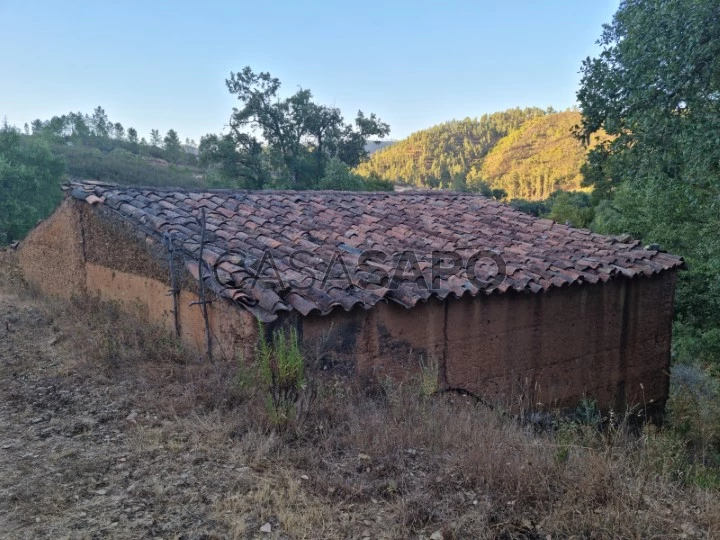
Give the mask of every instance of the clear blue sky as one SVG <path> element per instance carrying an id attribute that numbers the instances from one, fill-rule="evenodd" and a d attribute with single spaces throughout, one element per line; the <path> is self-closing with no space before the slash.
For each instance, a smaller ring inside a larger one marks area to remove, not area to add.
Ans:
<path id="1" fill-rule="evenodd" d="M 148 136 L 150 129 L 176 129 L 183 140 L 223 130 L 235 102 L 223 83 L 230 71 L 238 71 L 247 65 L 280 78 L 285 92 L 291 93 L 299 86 L 311 89 L 319 102 L 340 107 L 348 120 L 359 110 L 376 113 L 392 127 L 391 138 L 403 138 L 410 133 L 452 118 L 471 117 L 515 106 L 553 106 L 559 109 L 574 105 L 582 59 L 597 52 L 596 39 L 617 8 L 619 0 L 471 1 L 284 1 L 263 0 L 243 1 L 58 1 L 0 0 L 0 117 L 20 127 L 26 122 L 72 111 L 91 112 L 96 105 L 103 105 L 111 120 L 138 128 L 141 136 Z"/>

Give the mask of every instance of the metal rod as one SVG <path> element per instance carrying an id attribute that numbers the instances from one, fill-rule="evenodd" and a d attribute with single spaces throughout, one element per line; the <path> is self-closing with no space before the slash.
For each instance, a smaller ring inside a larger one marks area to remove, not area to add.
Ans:
<path id="1" fill-rule="evenodd" d="M 177 285 L 177 281 L 174 264 L 174 259 L 175 247 L 173 243 L 173 239 L 170 233 L 166 237 L 169 254 L 169 265 L 170 273 L 171 289 L 169 292 L 173 297 L 173 304 L 174 324 L 176 336 L 180 337 L 179 310 L 179 289 Z"/>
<path id="2" fill-rule="evenodd" d="M 212 348 L 211 335 L 207 307 L 207 302 L 205 294 L 205 287 L 203 273 L 203 252 L 205 243 L 206 231 L 206 217 L 205 210 L 204 207 L 201 211 L 201 237 L 199 253 L 199 259 L 198 264 L 200 302 L 205 326 L 206 342 L 208 358 L 212 360 Z"/>

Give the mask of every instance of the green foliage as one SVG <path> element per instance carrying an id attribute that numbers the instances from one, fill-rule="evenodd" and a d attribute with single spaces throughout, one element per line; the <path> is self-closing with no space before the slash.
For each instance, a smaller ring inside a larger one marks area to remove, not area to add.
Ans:
<path id="1" fill-rule="evenodd" d="M 550 194 L 549 198 L 539 201 L 533 201 L 522 199 L 512 199 L 509 204 L 519 210 L 540 217 L 552 219 L 559 223 L 568 224 L 574 227 L 588 228 L 595 218 L 595 210 L 592 195 L 584 192 L 572 192 L 559 190 Z"/>
<path id="2" fill-rule="evenodd" d="M 602 421 L 602 416 L 596 401 L 588 398 L 583 398 L 576 407 L 574 416 L 579 424 L 598 427 Z"/>
<path id="3" fill-rule="evenodd" d="M 435 357 L 431 357 L 427 362 L 421 356 L 420 361 L 420 370 L 418 384 L 419 392 L 421 396 L 426 397 L 437 394 L 440 388 L 439 381 L 439 376 L 440 370 L 438 361 Z"/>
<path id="4" fill-rule="evenodd" d="M 394 187 L 393 183 L 389 182 L 374 175 L 370 175 L 370 176 L 362 178 L 365 186 L 365 190 L 370 191 L 393 191 Z"/>
<path id="5" fill-rule="evenodd" d="M 171 128 L 167 133 L 163 140 L 163 147 L 172 160 L 176 160 L 180 157 L 182 150 L 180 140 L 178 135 L 176 131 Z"/>
<path id="6" fill-rule="evenodd" d="M 602 129 L 612 137 L 592 150 L 584 173 L 587 183 L 595 187 L 596 199 L 605 199 L 597 208 L 594 228 L 607 233 L 627 232 L 685 257 L 690 270 L 681 273 L 676 300 L 677 326 L 682 338 L 675 343 L 675 354 L 679 359 L 718 362 L 715 337 L 720 309 L 720 156 L 720 59 L 720 20 L 717 3 L 709 0 L 677 0 L 657 2 L 635 0 L 622 2 L 611 24 L 605 26 L 600 42 L 602 54 L 583 63 L 581 88 L 578 95 L 583 114 L 581 134 L 588 139 Z"/>
<path id="7" fill-rule="evenodd" d="M 151 129 L 150 142 L 151 145 L 157 148 L 161 147 L 163 142 L 162 138 L 159 132 L 159 130 L 155 129 Z"/>
<path id="8" fill-rule="evenodd" d="M 682 447 L 690 463 L 683 472 L 695 483 L 705 487 L 720 487 L 720 384 L 716 378 L 705 370 L 689 365 L 680 364 L 673 367 L 671 393 L 667 408 L 668 412 L 668 423 L 671 427 L 673 435 L 682 443 Z"/>
<path id="9" fill-rule="evenodd" d="M 195 156 L 182 150 L 178 134 L 173 130 L 169 130 L 164 142 L 157 130 L 151 130 L 152 146 L 141 148 L 139 144 L 137 131 L 133 128 L 127 129 L 127 137 L 123 125 L 119 122 L 111 123 L 103 107 L 97 107 L 94 111 L 92 116 L 71 112 L 65 115 L 52 117 L 50 120 L 44 121 L 37 119 L 32 122 L 32 135 L 40 137 L 51 144 L 74 145 L 82 145 L 98 149 L 107 152 L 120 148 L 132 153 L 167 160 L 179 165 L 194 165 L 196 161 Z M 161 148 L 165 144 L 165 149 Z"/>
<path id="10" fill-rule="evenodd" d="M 0 130 L 0 246 L 12 241 L 21 239 L 38 221 L 50 214 L 61 199 L 60 185 L 65 171 L 63 161 L 52 153 L 47 143 L 37 138 L 22 135 L 13 128 L 5 124 Z"/>
<path id="11" fill-rule="evenodd" d="M 549 212 L 549 205 L 547 201 L 530 201 L 523 199 L 513 199 L 507 202 L 511 206 L 521 211 L 541 218 Z"/>
<path id="12" fill-rule="evenodd" d="M 169 130 L 164 149 L 157 146 L 162 143 L 158 130 L 152 130 L 154 147 L 139 143 L 137 131 L 133 128 L 128 128 L 127 133 L 120 122 L 111 123 L 103 107 L 97 107 L 91 116 L 72 112 L 46 121 L 36 120 L 32 123 L 32 136 L 26 140 L 42 141 L 50 146 L 52 152 L 64 159 L 69 176 L 75 178 L 86 178 L 123 184 L 189 187 L 202 185 L 203 172 L 195 167 L 196 157 L 183 151 L 177 132 Z"/>
<path id="13" fill-rule="evenodd" d="M 325 176 L 325 169 L 329 159 L 336 158 L 350 166 L 356 166 L 367 154 L 365 148 L 369 137 L 386 137 L 390 128 L 373 114 L 366 116 L 360 110 L 353 124 L 346 124 L 339 109 L 314 103 L 310 90 L 301 89 L 287 98 L 280 98 L 279 93 L 281 82 L 266 72 L 256 73 L 248 66 L 240 72 L 231 74 L 226 84 L 230 93 L 237 96 L 242 107 L 234 109 L 230 120 L 231 136 L 235 141 L 239 161 L 248 161 L 255 158 L 250 149 L 260 146 L 259 141 L 249 134 L 248 130 L 259 130 L 266 145 L 267 155 L 268 176 L 273 178 L 276 187 L 288 187 L 294 189 L 314 189 Z"/>
<path id="14" fill-rule="evenodd" d="M 260 143 L 253 138 L 246 135 L 235 137 L 229 134 L 223 135 L 209 134 L 201 138 L 199 149 L 199 163 L 208 169 L 208 183 L 216 187 L 235 187 L 243 189 L 262 189 L 270 180 Z M 241 150 L 238 146 L 239 142 L 244 145 Z"/>
<path id="15" fill-rule="evenodd" d="M 318 189 L 333 190 L 356 191 L 362 191 L 366 189 L 366 185 L 362 177 L 352 172 L 346 164 L 337 157 L 333 157 L 328 162 L 325 168 L 325 176 L 318 182 Z"/>
<path id="16" fill-rule="evenodd" d="M 132 144 L 136 144 L 139 142 L 138 139 L 138 134 L 135 128 L 131 127 L 129 127 L 127 133 L 127 138 L 128 142 Z"/>
<path id="17" fill-rule="evenodd" d="M 375 176 L 390 182 L 400 181 L 420 187 L 464 187 L 464 178 L 473 170 L 479 170 L 486 155 L 499 140 L 528 120 L 546 114 L 542 109 L 534 108 L 521 109 L 516 108 L 483 116 L 476 119 L 453 120 L 413 134 L 406 139 L 374 153 L 369 159 L 358 166 L 356 172 L 365 177 Z"/>
<path id="18" fill-rule="evenodd" d="M 550 209 L 543 217 L 546 217 L 560 223 L 568 224 L 575 227 L 585 228 L 589 227 L 595 216 L 595 211 L 589 194 L 581 192 L 555 191 L 547 201 Z"/>
<path id="19" fill-rule="evenodd" d="M 257 351 L 257 358 L 261 380 L 267 393 L 267 406 L 271 421 L 277 427 L 284 428 L 295 419 L 298 411 L 297 406 L 306 387 L 304 357 L 300 348 L 296 330 L 293 328 L 288 331 L 280 330 L 275 331 L 272 336 L 272 341 L 268 341 L 263 325 L 259 323 L 260 342 Z"/>
<path id="20" fill-rule="evenodd" d="M 85 144 L 53 144 L 52 148 L 59 155 L 64 157 L 69 175 L 76 178 L 88 178 L 103 181 L 131 185 L 145 185 L 183 187 L 196 187 L 201 185 L 202 172 L 192 167 L 170 163 L 160 159 L 135 153 L 119 146 L 108 151 Z"/>
<path id="21" fill-rule="evenodd" d="M 493 189 L 487 182 L 476 180 L 469 187 L 463 184 L 460 184 L 461 189 L 457 191 L 466 191 L 468 190 L 476 192 L 486 197 L 492 198 L 499 200 L 506 198 L 507 194 L 505 190 L 497 188 Z"/>

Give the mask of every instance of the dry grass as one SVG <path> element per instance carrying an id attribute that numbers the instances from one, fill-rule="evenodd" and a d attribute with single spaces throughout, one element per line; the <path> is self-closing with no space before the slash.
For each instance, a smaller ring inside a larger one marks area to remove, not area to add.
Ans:
<path id="1" fill-rule="evenodd" d="M 316 398 L 305 420 L 279 433 L 268 418 L 263 392 L 250 370 L 238 374 L 238 365 L 199 363 L 185 355 L 178 343 L 163 332 L 119 313 L 115 307 L 89 301 L 42 301 L 23 290 L 17 273 L 7 261 L 0 263 L 0 315 L 10 322 L 10 333 L 0 327 L 0 389 L 5 397 L 0 412 L 0 524 L 5 537 L 141 538 L 150 536 L 186 538 L 426 538 L 440 530 L 443 538 L 512 538 L 717 537 L 720 533 L 720 500 L 717 483 L 696 481 L 714 474 L 709 464 L 695 464 L 685 440 L 675 430 L 646 427 L 637 433 L 621 425 L 602 430 L 593 425 L 556 419 L 542 431 L 457 394 L 429 395 L 427 382 L 365 386 L 346 381 L 321 380 Z M 272 533 L 259 532 L 268 523 Z"/>

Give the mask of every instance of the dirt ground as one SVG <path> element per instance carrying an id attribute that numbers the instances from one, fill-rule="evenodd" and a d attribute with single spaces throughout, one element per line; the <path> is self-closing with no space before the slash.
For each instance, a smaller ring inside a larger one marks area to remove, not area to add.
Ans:
<path id="1" fill-rule="evenodd" d="M 158 359 L 156 365 L 148 365 L 156 355 L 169 352 L 167 346 L 158 353 L 142 340 L 148 338 L 140 328 L 140 342 L 113 343 L 113 319 L 121 336 L 136 330 L 137 321 L 117 317 L 113 310 L 83 313 L 89 306 L 47 301 L 24 291 L 20 280 L 5 264 L 0 285 L 0 519 L 0 536 L 7 538 L 365 538 L 393 538 L 406 536 L 378 499 L 338 501 L 333 487 L 321 486 L 327 496 L 320 496 L 311 471 L 317 463 L 301 469 L 276 450 L 279 438 L 272 433 L 246 431 L 245 412 L 222 404 L 227 388 L 212 389 L 212 382 L 233 377 L 232 369 L 199 368 L 199 374 L 184 364 L 184 357 Z M 354 455 L 345 461 L 353 472 L 363 460 Z"/>
<path id="2" fill-rule="evenodd" d="M 383 397 L 351 398 L 345 388 L 325 387 L 309 424 L 290 435 L 273 431 L 262 417 L 262 399 L 238 392 L 237 367 L 204 363 L 188 357 L 170 337 L 105 305 L 89 302 L 47 301 L 27 291 L 14 266 L 0 262 L 0 522 L 1 538 L 428 538 L 584 538 L 643 537 L 712 538 L 720 534 L 720 499 L 716 490 L 699 489 L 677 480 L 675 457 L 681 450 L 653 432 L 629 442 L 559 444 L 557 436 L 539 435 L 459 396 L 430 400 L 387 391 Z"/>

